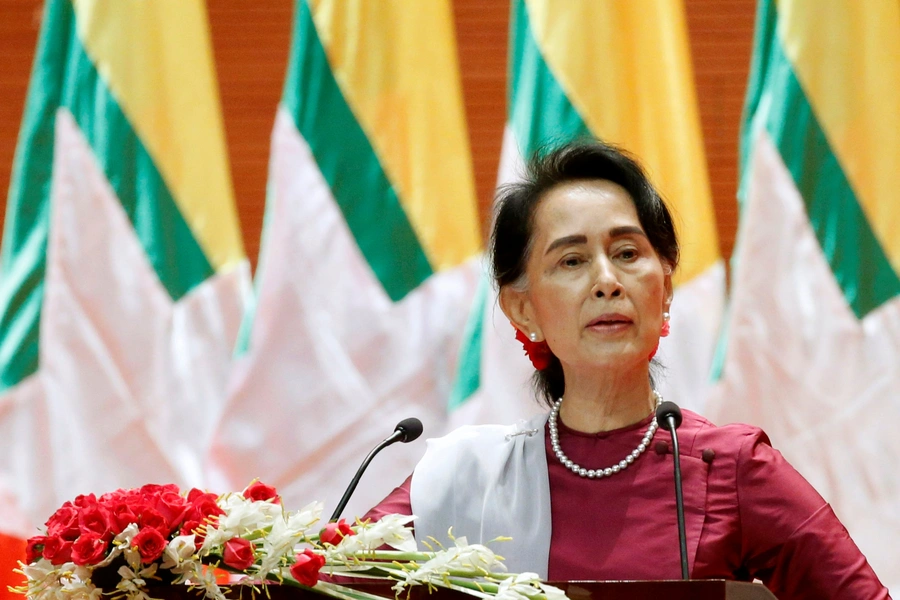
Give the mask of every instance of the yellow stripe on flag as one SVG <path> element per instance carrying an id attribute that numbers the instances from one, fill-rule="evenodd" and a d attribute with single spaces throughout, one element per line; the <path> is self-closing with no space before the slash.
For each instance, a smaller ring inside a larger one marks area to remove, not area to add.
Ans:
<path id="1" fill-rule="evenodd" d="M 447 0 L 412 2 L 405 0 L 311 0 L 315 24 L 338 84 L 397 192 L 404 210 L 433 268 L 437 271 L 457 265 L 477 252 L 481 248 L 473 179 L 457 59 L 451 6 Z"/>
<path id="2" fill-rule="evenodd" d="M 233 197 L 224 133 L 205 7 L 203 0 L 73 0 L 79 33 L 85 48 L 162 175 L 179 209 L 210 263 L 217 269 L 235 264 L 245 258 Z"/>
<path id="3" fill-rule="evenodd" d="M 778 4 L 779 20 L 779 35 L 788 57 L 835 155 L 840 163 L 872 228 L 894 269 L 900 273 L 900 205 L 897 199 L 896 169 L 900 162 L 900 99 L 900 3 L 896 0 L 869 0 L 862 2 L 807 0 L 783 0 Z"/>
<path id="4" fill-rule="evenodd" d="M 676 213 L 683 253 L 678 280 L 684 283 L 708 269 L 720 256 L 690 59 L 683 8 L 680 1 L 664 0 L 634 2 L 611 0 L 526 0 L 535 37 L 546 62 L 593 134 L 607 141 L 623 146 L 639 157 Z"/>

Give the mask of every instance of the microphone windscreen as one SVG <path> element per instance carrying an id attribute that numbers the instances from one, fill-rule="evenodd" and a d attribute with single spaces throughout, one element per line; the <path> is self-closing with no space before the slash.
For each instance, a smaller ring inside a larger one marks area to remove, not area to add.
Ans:
<path id="1" fill-rule="evenodd" d="M 400 441 L 406 443 L 413 441 L 419 437 L 423 431 L 423 423 L 417 418 L 411 417 L 403 420 L 396 425 L 395 432 L 400 431 L 404 434 Z"/>
<path id="2" fill-rule="evenodd" d="M 656 408 L 656 418 L 659 425 L 668 428 L 668 419 L 670 416 L 674 418 L 674 424 L 675 428 L 678 428 L 682 422 L 682 414 L 678 405 L 670 401 L 664 401 Z"/>

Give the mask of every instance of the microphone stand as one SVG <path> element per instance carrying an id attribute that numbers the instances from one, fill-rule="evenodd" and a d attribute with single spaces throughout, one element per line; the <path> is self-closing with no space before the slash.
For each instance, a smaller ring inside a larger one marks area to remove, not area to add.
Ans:
<path id="1" fill-rule="evenodd" d="M 681 412 L 677 405 L 671 402 L 664 402 L 657 408 L 658 422 L 662 422 L 671 434 L 673 450 L 675 482 L 676 506 L 679 538 L 682 580 L 690 580 L 689 572 L 685 520 L 681 470 L 680 465 L 680 451 L 676 429 L 681 424 L 682 418 Z"/>
<path id="2" fill-rule="evenodd" d="M 420 436 L 422 432 L 422 424 L 418 419 L 412 418 L 403 420 L 399 423 L 392 434 L 381 442 L 369 452 L 360 466 L 340 500 L 329 521 L 337 521 L 357 486 L 364 472 L 376 454 L 377 454 L 386 447 L 396 442 L 400 441 L 407 443 L 414 440 Z"/>
<path id="3" fill-rule="evenodd" d="M 689 580 L 687 554 L 686 533 L 683 496 L 682 479 L 680 464 L 680 454 L 677 433 L 676 435 L 674 424 L 671 422 L 673 418 L 669 417 L 669 426 L 672 437 L 673 447 L 675 479 L 676 505 L 680 546 L 682 579 Z"/>
<path id="4" fill-rule="evenodd" d="M 353 493 L 357 487 L 358 483 L 369 464 L 376 454 L 389 445 L 397 441 L 403 432 L 396 432 L 381 442 L 373 449 L 368 454 L 359 468 L 345 491 L 331 517 L 329 521 L 336 521 L 340 516 Z"/>

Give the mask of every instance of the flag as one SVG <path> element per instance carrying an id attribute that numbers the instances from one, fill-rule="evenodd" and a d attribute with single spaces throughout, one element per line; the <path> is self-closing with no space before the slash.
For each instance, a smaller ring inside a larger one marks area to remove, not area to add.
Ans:
<path id="1" fill-rule="evenodd" d="M 297 1 L 288 70 L 273 135 L 261 257 L 255 283 L 257 293 L 240 338 L 225 416 L 217 432 L 209 466 L 222 490 L 258 476 L 277 488 L 288 506 L 320 499 L 330 512 L 366 454 L 405 417 L 421 417 L 427 436 L 441 435 L 462 328 L 476 279 L 480 240 L 450 1 Z M 424 449 L 421 441 L 413 447 L 393 448 L 373 463 L 346 514 L 360 514 L 406 478 Z"/>
<path id="2" fill-rule="evenodd" d="M 0 272 L 0 533 L 19 538 L 29 537 L 62 502 L 78 495 L 153 482 L 204 485 L 203 460 L 222 397 L 249 277 L 234 205 L 204 3 L 146 2 L 131 0 L 49 0 L 46 5 L 9 190 Z"/>
<path id="3" fill-rule="evenodd" d="M 900 482 L 894 463 L 900 449 L 895 423 L 900 422 L 900 208 L 893 173 L 900 160 L 900 129 L 896 125 L 900 79 L 900 4 L 893 2 L 760 1 L 741 143 L 740 223 L 733 262 L 732 290 L 720 365 L 720 380 L 708 413 L 717 421 L 743 421 L 764 427 L 774 443 L 831 504 L 886 585 L 900 591 L 900 503 L 897 492 Z"/>
<path id="4" fill-rule="evenodd" d="M 588 0 L 553 2 L 549 0 L 512 0 L 510 31 L 508 110 L 499 175 L 500 184 L 522 177 L 523 160 L 539 149 L 586 137 L 595 137 L 622 147 L 638 156 L 674 213 L 682 251 L 681 265 L 675 275 L 676 290 L 671 312 L 671 336 L 661 342 L 659 358 L 667 368 L 659 384 L 663 396 L 689 408 L 702 409 L 723 305 L 724 271 L 720 256 L 696 101 L 682 2 L 643 3 Z M 540 410 L 532 398 L 527 380 L 533 371 L 498 305 L 488 282 L 482 282 L 469 323 L 452 404 L 457 421 L 505 421 Z"/>

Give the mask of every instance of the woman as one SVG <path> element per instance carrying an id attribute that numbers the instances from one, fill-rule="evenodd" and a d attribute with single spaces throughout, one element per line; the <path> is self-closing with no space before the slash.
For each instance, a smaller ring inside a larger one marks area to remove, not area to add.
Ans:
<path id="1" fill-rule="evenodd" d="M 653 411 L 661 399 L 653 388 L 650 366 L 661 336 L 667 335 L 673 273 L 678 263 L 678 246 L 670 213 L 639 166 L 620 150 L 598 143 L 581 143 L 563 147 L 531 163 L 526 179 L 501 190 L 492 238 L 492 267 L 501 306 L 536 367 L 535 389 L 551 411 L 521 426 L 468 426 L 433 441 L 412 476 L 369 514 L 373 519 L 390 512 L 416 514 L 416 538 L 445 540 L 448 529 L 472 542 L 487 542 L 498 536 L 511 536 L 514 541 L 495 548 L 506 557 L 510 571 L 534 571 L 551 580 L 681 578 L 670 435 L 657 427 Z M 770 445 L 763 431 L 746 425 L 717 426 L 686 410 L 679 433 L 691 578 L 761 579 L 780 599 L 887 598 L 888 594 L 826 502 Z"/>

